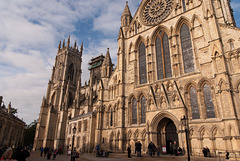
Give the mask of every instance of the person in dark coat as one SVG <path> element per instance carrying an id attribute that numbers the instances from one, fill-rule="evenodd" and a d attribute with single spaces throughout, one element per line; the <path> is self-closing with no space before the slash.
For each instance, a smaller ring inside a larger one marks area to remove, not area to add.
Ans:
<path id="1" fill-rule="evenodd" d="M 177 147 L 178 149 L 177 144 L 178 143 L 174 142 L 173 147 L 173 151 L 176 157 L 178 155 L 177 152 Z"/>
<path id="2" fill-rule="evenodd" d="M 129 145 L 127 149 L 128 153 L 128 158 L 131 158 L 131 147 Z"/>
<path id="3" fill-rule="evenodd" d="M 153 152 L 153 143 L 151 141 L 148 146 L 149 154 L 152 158 Z"/>
<path id="4" fill-rule="evenodd" d="M 226 151 L 226 159 L 229 159 L 229 153 L 230 152 Z"/>
<path id="5" fill-rule="evenodd" d="M 173 155 L 173 146 L 172 142 L 170 142 L 169 149 L 170 155 Z"/>
<path id="6" fill-rule="evenodd" d="M 13 159 L 16 159 L 18 161 L 26 161 L 26 157 L 27 159 L 30 155 L 29 151 L 25 148 L 24 148 L 21 146 L 19 146 L 16 150 L 13 155 Z"/>
<path id="7" fill-rule="evenodd" d="M 134 146 L 136 146 L 137 156 L 140 157 L 141 155 L 141 149 L 142 145 L 139 140 L 136 145 Z"/>

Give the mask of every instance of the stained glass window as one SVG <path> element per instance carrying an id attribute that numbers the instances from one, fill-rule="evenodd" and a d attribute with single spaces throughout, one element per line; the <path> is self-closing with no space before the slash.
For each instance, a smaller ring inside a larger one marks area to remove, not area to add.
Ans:
<path id="1" fill-rule="evenodd" d="M 146 51 L 145 46 L 143 42 L 141 42 L 139 48 L 139 70 L 140 84 L 148 83 L 147 82 L 147 78 L 146 63 Z"/>
<path id="2" fill-rule="evenodd" d="M 162 79 L 170 77 L 172 77 L 171 61 L 169 45 L 169 41 L 168 37 L 166 33 L 160 32 L 157 37 L 155 41 L 156 50 L 157 68 L 158 79 Z"/>
<path id="3" fill-rule="evenodd" d="M 146 98 L 143 96 L 142 95 L 141 102 L 141 123 L 146 123 Z"/>
<path id="4" fill-rule="evenodd" d="M 136 98 L 133 98 L 132 103 L 132 124 L 137 124 L 137 103 Z"/>
<path id="5" fill-rule="evenodd" d="M 204 101 L 206 109 L 207 114 L 207 118 L 215 118 L 215 112 L 213 103 L 213 99 L 212 98 L 210 86 L 207 84 L 206 83 L 203 87 Z"/>
<path id="6" fill-rule="evenodd" d="M 189 29 L 187 25 L 185 24 L 183 24 L 181 28 L 180 33 L 181 42 L 182 52 L 184 68 L 184 72 L 186 73 L 193 72 L 195 70 L 194 65 L 194 59 L 193 54 L 192 43 Z"/>
<path id="7" fill-rule="evenodd" d="M 199 110 L 198 100 L 197 97 L 197 93 L 196 89 L 192 86 L 191 88 L 190 86 L 189 92 L 191 105 L 192 115 L 192 119 L 200 119 Z"/>

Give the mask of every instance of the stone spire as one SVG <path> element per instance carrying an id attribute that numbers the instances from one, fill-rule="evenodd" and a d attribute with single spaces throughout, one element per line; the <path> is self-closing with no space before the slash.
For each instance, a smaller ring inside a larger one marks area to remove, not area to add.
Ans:
<path id="1" fill-rule="evenodd" d="M 129 27 L 132 20 L 132 18 L 130 10 L 128 6 L 128 2 L 126 2 L 126 5 L 123 12 L 121 19 L 121 25 L 122 31 L 125 35 L 125 37 L 127 37 L 126 32 L 127 32 Z"/>
<path id="2" fill-rule="evenodd" d="M 104 78 L 109 78 L 111 76 L 113 68 L 113 66 L 110 55 L 109 49 L 108 47 L 106 55 L 101 68 L 101 77 Z"/>
<path id="3" fill-rule="evenodd" d="M 128 1 L 126 1 L 126 5 L 123 12 L 122 17 L 124 16 L 128 16 L 132 17 L 131 14 L 130 10 L 128 6 Z"/>
<path id="4" fill-rule="evenodd" d="M 108 47 L 107 52 L 105 58 L 102 65 L 105 66 L 112 66 L 112 63 L 110 55 L 109 49 Z"/>

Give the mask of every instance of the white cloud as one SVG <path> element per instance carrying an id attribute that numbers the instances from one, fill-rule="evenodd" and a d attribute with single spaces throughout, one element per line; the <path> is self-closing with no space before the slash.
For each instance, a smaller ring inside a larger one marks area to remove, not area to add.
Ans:
<path id="1" fill-rule="evenodd" d="M 89 45 L 84 48 L 83 63 L 82 67 L 83 71 L 83 82 L 89 78 L 88 63 L 91 58 L 101 53 L 106 54 L 107 48 L 110 48 L 110 53 L 113 61 L 116 65 L 117 49 L 117 38 L 120 25 L 120 19 L 125 5 L 125 1 L 113 0 L 51 0 L 52 1 L 44 0 L 39 1 L 31 0 L 8 0 L 6 1 L 0 1 L 0 29 L 0 85 L 0 90 L 6 105 L 11 101 L 14 108 L 18 108 L 18 114 L 19 118 L 23 118 L 28 124 L 38 118 L 42 98 L 46 93 L 48 80 L 51 78 L 51 70 L 54 63 L 57 50 L 57 46 L 60 40 L 66 39 L 68 35 L 77 31 L 89 20 L 94 24 L 88 28 L 89 32 L 94 31 L 100 34 L 104 34 L 104 37 L 97 38 L 93 35 L 82 41 Z M 130 0 L 129 5 L 133 15 L 140 0 Z M 71 40 L 75 40 L 82 35 L 71 35 Z M 89 40 L 93 42 L 88 43 Z M 81 34 L 86 34 L 81 32 Z"/>

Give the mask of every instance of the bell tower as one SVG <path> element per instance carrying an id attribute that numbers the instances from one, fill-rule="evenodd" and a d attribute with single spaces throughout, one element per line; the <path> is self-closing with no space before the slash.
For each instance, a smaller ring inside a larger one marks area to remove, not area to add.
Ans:
<path id="1" fill-rule="evenodd" d="M 64 147 L 66 126 L 68 119 L 75 116 L 79 113 L 80 96 L 77 91 L 80 90 L 81 82 L 81 75 L 82 71 L 81 68 L 82 60 L 83 44 L 79 50 L 77 46 L 77 42 L 75 40 L 74 47 L 70 46 L 70 37 L 69 35 L 66 45 L 64 39 L 63 43 L 59 43 L 57 55 L 55 59 L 55 65 L 53 66 L 51 78 L 49 81 L 46 95 L 43 99 L 40 114 L 36 131 L 35 139 L 34 144 L 34 148 L 45 147 L 56 147 L 54 148 Z"/>

